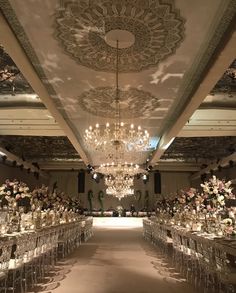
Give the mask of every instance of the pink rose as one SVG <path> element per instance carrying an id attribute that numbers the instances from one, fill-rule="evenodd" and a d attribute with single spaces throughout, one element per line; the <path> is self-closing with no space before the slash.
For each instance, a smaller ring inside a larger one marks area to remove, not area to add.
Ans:
<path id="1" fill-rule="evenodd" d="M 20 193 L 19 195 L 18 193 L 15 198 L 17 200 L 19 200 L 21 197 Z"/>

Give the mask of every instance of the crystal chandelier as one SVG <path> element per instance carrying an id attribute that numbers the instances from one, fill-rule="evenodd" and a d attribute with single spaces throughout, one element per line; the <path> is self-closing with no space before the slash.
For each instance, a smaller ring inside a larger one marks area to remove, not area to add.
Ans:
<path id="1" fill-rule="evenodd" d="M 97 123 L 94 128 L 91 126 L 85 130 L 85 140 L 88 147 L 94 149 L 98 151 L 103 151 L 111 149 L 115 147 L 122 149 L 124 151 L 141 151 L 146 150 L 149 146 L 149 134 L 146 129 L 144 132 L 139 125 L 136 130 L 133 124 L 130 125 L 130 128 L 126 128 L 124 123 L 123 122 L 119 123 L 114 123 L 111 127 L 109 123 L 107 123 L 106 126 L 101 126 Z"/>
<path id="2" fill-rule="evenodd" d="M 107 187 L 106 192 L 108 195 L 112 195 L 116 197 L 120 200 L 126 196 L 135 194 L 134 193 L 134 189 L 132 187 L 134 183 L 134 177 L 135 175 L 143 173 L 143 174 L 147 173 L 147 171 L 143 169 L 140 168 L 139 165 L 135 164 L 130 164 L 124 163 L 126 164 L 116 163 L 115 165 L 114 161 L 112 164 L 106 163 L 108 164 L 103 164 L 99 167 L 94 170 L 97 172 L 105 175 L 105 184 Z M 118 152 L 118 150 L 115 151 Z"/>
<path id="3" fill-rule="evenodd" d="M 133 195 L 134 193 L 134 189 L 130 188 L 133 186 L 134 177 L 126 175 L 123 174 L 123 173 L 119 173 L 115 175 L 115 178 L 113 175 L 109 175 L 105 177 L 105 184 L 107 187 L 106 192 L 108 195 L 112 195 L 118 198 L 119 200 L 124 197 L 129 195 Z"/>
<path id="4" fill-rule="evenodd" d="M 142 130 L 141 126 L 136 127 L 132 124 L 128 126 L 121 122 L 120 115 L 120 103 L 119 92 L 120 94 L 118 79 L 119 65 L 118 44 L 118 40 L 116 48 L 117 49 L 116 72 L 116 84 L 115 107 L 115 117 L 116 121 L 110 125 L 110 123 L 106 123 L 106 125 L 101 125 L 101 126 L 97 123 L 94 127 L 90 126 L 85 131 L 84 137 L 87 147 L 99 151 L 109 151 L 113 152 L 115 148 L 124 151 L 142 151 L 146 150 L 149 146 L 149 134 L 147 130 Z"/>
<path id="5" fill-rule="evenodd" d="M 134 178 L 132 177 L 127 176 L 123 176 L 123 174 L 118 174 L 120 175 L 116 175 L 116 177 L 110 176 L 105 177 L 105 184 L 109 187 L 113 187 L 117 190 L 125 189 L 130 187 L 134 185 L 133 184 Z"/>
<path id="6" fill-rule="evenodd" d="M 147 173 L 147 171 L 139 167 L 139 165 L 135 164 L 135 165 L 131 163 L 132 164 L 126 164 L 128 163 L 122 164 L 120 163 L 114 164 L 114 161 L 112 164 L 108 164 L 110 163 L 100 165 L 100 167 L 96 168 L 95 171 L 102 174 L 107 175 L 111 175 L 115 176 L 118 174 L 123 174 L 123 176 L 127 176 L 125 175 L 132 177 L 138 174 L 142 174 Z"/>
<path id="7" fill-rule="evenodd" d="M 120 191 L 118 188 L 118 190 L 113 187 L 108 187 L 106 190 L 106 194 L 111 195 L 116 197 L 120 200 L 125 197 L 130 195 L 134 195 L 134 189 L 130 188 L 121 189 Z"/>

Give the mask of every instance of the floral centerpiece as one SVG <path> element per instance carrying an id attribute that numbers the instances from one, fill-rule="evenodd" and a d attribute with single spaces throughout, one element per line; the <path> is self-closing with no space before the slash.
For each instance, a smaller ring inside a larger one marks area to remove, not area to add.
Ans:
<path id="1" fill-rule="evenodd" d="M 232 235 L 236 234 L 235 227 L 235 220 L 236 212 L 235 208 L 226 208 L 226 201 L 231 199 L 235 199 L 235 196 L 232 191 L 233 189 L 231 186 L 231 181 L 220 180 L 214 176 L 208 180 L 210 181 L 203 182 L 205 183 L 200 185 L 203 189 L 203 195 L 205 199 L 205 203 L 208 214 L 212 217 L 216 217 L 219 223 L 217 229 L 222 229 L 223 233 Z"/>
<path id="2" fill-rule="evenodd" d="M 12 208 L 21 207 L 19 206 L 25 207 L 26 210 L 29 210 L 31 206 L 31 194 L 29 188 L 26 183 L 20 181 L 16 179 L 12 180 L 11 182 L 8 178 L 3 185 L 0 188 L 0 196 L 1 206 L 9 206 L 7 207 Z"/>
<path id="3" fill-rule="evenodd" d="M 230 200 L 227 205 L 227 200 L 235 199 L 235 196 L 232 191 L 231 181 L 220 180 L 214 176 L 202 184 L 203 192 L 199 193 L 194 187 L 186 191 L 182 190 L 175 195 L 169 198 L 163 198 L 156 202 L 156 207 L 157 221 L 163 223 L 167 223 L 179 225 L 189 228 L 194 231 L 198 231 L 203 230 L 212 233 L 231 235 L 236 235 L 236 207 L 230 206 Z"/>
<path id="4" fill-rule="evenodd" d="M 225 200 L 227 199 L 231 199 L 235 198 L 235 196 L 232 192 L 231 181 L 226 182 L 225 180 L 221 180 L 213 176 L 213 177 L 208 180 L 210 181 L 203 182 L 205 183 L 200 185 L 203 189 L 204 195 L 206 195 L 206 203 L 212 207 L 210 208 L 212 208 L 219 211 L 220 210 L 225 206 Z"/>
<path id="5" fill-rule="evenodd" d="M 55 189 L 55 190 L 51 193 L 48 187 L 44 185 L 40 186 L 42 187 L 36 188 L 34 189 L 32 193 L 32 205 L 33 211 L 35 208 L 39 208 L 43 210 L 49 210 L 53 209 L 54 210 L 63 211 L 64 209 L 76 211 L 80 208 L 80 204 L 79 199 L 74 198 L 74 199 L 69 197 L 68 195 Z"/>

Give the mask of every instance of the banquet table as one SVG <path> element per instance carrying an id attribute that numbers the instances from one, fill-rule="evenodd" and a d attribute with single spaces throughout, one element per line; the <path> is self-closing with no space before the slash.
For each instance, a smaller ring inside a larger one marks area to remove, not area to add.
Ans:
<path id="1" fill-rule="evenodd" d="M 58 242 L 59 242 L 59 236 L 63 236 L 65 238 L 67 237 L 66 241 L 71 237 L 73 232 L 77 232 L 77 235 L 73 235 L 73 237 L 77 237 L 80 238 L 79 241 L 89 236 L 84 234 L 92 234 L 92 217 L 82 217 L 72 222 L 62 223 L 50 226 L 45 226 L 38 229 L 24 230 L 19 232 L 5 233 L 0 235 L 0 241 L 11 241 L 12 245 L 12 252 L 11 254 L 13 258 L 16 247 L 18 238 L 23 237 L 29 237 L 29 239 L 34 236 L 37 240 L 38 242 L 38 238 L 42 235 L 49 235 L 54 232 L 58 234 Z M 86 225 L 87 227 L 89 223 L 89 231 L 86 231 Z M 65 233 L 65 231 L 71 231 L 71 233 Z"/>
<path id="2" fill-rule="evenodd" d="M 55 264 L 59 258 L 64 258 L 75 249 L 79 246 L 82 241 L 86 241 L 92 236 L 93 218 L 91 217 L 76 217 L 76 218 L 64 221 L 59 224 L 48 226 L 38 227 L 33 230 L 23 230 L 19 232 L 3 233 L 0 237 L 0 286 L 6 290 L 10 290 L 14 293 L 20 286 L 22 292 L 27 292 L 29 286 L 33 286 L 42 281 L 47 274 L 53 269 Z"/>
<path id="3" fill-rule="evenodd" d="M 236 286 L 236 238 L 216 235 L 198 231 L 192 231 L 182 226 L 160 223 L 157 218 L 145 218 L 143 221 L 143 233 L 145 238 L 158 246 L 168 255 L 170 251 L 169 248 L 171 245 L 172 253 L 172 260 L 179 271 L 187 277 L 191 276 L 190 279 L 194 280 L 195 283 L 202 281 L 205 287 L 213 284 L 214 282 L 218 284 L 234 284 L 231 286 Z"/>

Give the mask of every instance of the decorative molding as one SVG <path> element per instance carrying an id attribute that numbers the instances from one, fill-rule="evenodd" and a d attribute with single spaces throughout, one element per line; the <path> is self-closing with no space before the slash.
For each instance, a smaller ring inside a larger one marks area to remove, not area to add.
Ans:
<path id="1" fill-rule="evenodd" d="M 8 94 L 9 95 L 23 94 L 24 93 L 31 94 L 35 92 L 33 90 L 18 68 L 11 58 L 7 53 L 4 48 L 0 44 L 0 95 Z"/>
<path id="2" fill-rule="evenodd" d="M 40 162 L 38 161 L 64 160 L 66 161 L 75 160 L 79 161 L 81 159 L 79 155 L 70 142 L 67 137 L 63 136 L 56 137 L 56 136 L 21 136 L 0 136 L 0 145 L 7 149 L 14 154 L 20 157 L 24 157 L 26 160 L 35 161 Z"/>
<path id="3" fill-rule="evenodd" d="M 236 58 L 229 67 L 224 73 L 221 79 L 220 79 L 212 90 L 210 94 L 213 95 L 220 93 L 226 94 L 230 97 L 233 97 L 233 93 L 234 95 L 236 92 Z"/>
<path id="4" fill-rule="evenodd" d="M 55 26 L 56 30 L 55 35 L 65 52 L 79 64 L 98 71 L 111 72 L 115 72 L 116 49 L 108 44 L 106 40 L 108 33 L 119 30 L 127 33 L 135 39 L 131 46 L 119 49 L 120 67 L 120 72 L 137 72 L 157 65 L 160 61 L 173 54 L 184 38 L 184 24 L 185 20 L 180 16 L 179 10 L 175 8 L 174 1 L 168 0 L 150 0 L 142 1 L 138 0 L 134 1 L 124 0 L 100 0 L 96 1 L 84 0 L 75 1 L 67 0 L 60 0 L 60 6 L 56 12 Z"/>
<path id="5" fill-rule="evenodd" d="M 40 170 L 30 162 L 27 161 L 10 152 L 4 148 L 0 146 L 0 152 L 5 155 L 7 160 L 14 162 L 15 160 L 16 165 L 21 166 L 26 169 L 30 169 L 31 172 L 35 172 L 39 174 L 43 177 L 49 177 L 49 174 L 46 173 Z"/>
<path id="6" fill-rule="evenodd" d="M 86 169 L 86 165 L 82 161 L 48 161 L 40 162 L 40 167 L 42 170 L 59 171 L 66 171 L 64 170 L 71 171 L 78 171 L 82 169 Z"/>
<path id="7" fill-rule="evenodd" d="M 154 172 L 158 170 L 158 171 L 165 172 L 196 172 L 200 170 L 200 164 L 189 162 L 191 163 L 186 162 L 170 161 L 161 161 L 163 160 L 159 161 L 157 165 L 154 166 L 153 171 Z"/>
<path id="8" fill-rule="evenodd" d="M 232 161 L 234 165 L 234 163 L 236 160 L 236 152 L 235 152 L 228 156 L 223 158 L 217 162 L 214 162 L 210 164 L 205 168 L 204 168 L 198 172 L 194 173 L 191 177 L 190 180 L 194 180 L 200 177 L 202 176 L 200 175 L 211 173 L 212 169 L 214 171 L 219 170 L 219 165 L 221 168 L 224 167 L 229 166 L 231 160 Z M 235 185 L 235 181 L 236 179 L 234 179 L 234 183 Z"/>
<path id="9" fill-rule="evenodd" d="M 217 48 L 222 45 L 222 40 L 227 30 L 232 23 L 235 18 L 236 8 L 236 0 L 230 0 L 227 2 L 222 2 L 218 10 L 218 13 L 215 17 L 216 21 L 211 26 L 208 33 L 210 37 L 208 41 L 207 39 L 201 46 L 199 50 L 199 54 L 196 56 L 195 60 L 189 70 L 185 73 L 183 82 L 178 92 L 179 101 L 184 96 L 183 103 L 178 103 L 178 109 L 182 108 L 184 103 L 189 100 L 192 95 L 199 85 L 204 75 L 209 68 L 209 63 L 211 59 L 216 52 Z M 175 108 L 175 113 L 178 113 L 177 108 Z"/>
<path id="10" fill-rule="evenodd" d="M 57 121 L 60 121 L 60 125 L 73 143 L 76 149 L 81 155 L 84 161 L 84 162 L 88 163 L 88 159 L 87 155 L 83 150 L 78 140 L 79 135 L 74 126 L 69 119 L 69 118 L 61 103 L 60 99 L 57 99 L 57 94 L 52 85 L 48 80 L 46 75 L 34 50 L 25 32 L 8 0 L 0 0 L 1 11 L 7 22 L 11 30 L 14 34 L 16 39 L 21 46 L 27 58 L 32 66 L 33 71 L 42 84 L 44 89 L 39 92 L 46 92 L 45 103 L 42 97 L 43 101 L 48 108 L 50 112 L 54 113 L 57 118 Z M 54 99 L 53 101 L 49 100 L 49 97 Z"/>
<path id="11" fill-rule="evenodd" d="M 148 117 L 154 111 L 159 107 L 159 103 L 158 99 L 150 93 L 145 91 L 134 88 L 130 88 L 127 90 L 120 90 L 119 92 L 121 113 L 121 118 L 130 119 L 128 118 Z M 78 103 L 83 110 L 93 115 L 108 118 L 114 118 L 116 114 L 115 101 L 116 90 L 112 87 L 98 87 L 85 92 L 80 95 Z"/>
<path id="12" fill-rule="evenodd" d="M 186 138 L 182 137 L 175 138 L 173 142 L 161 157 L 161 160 L 167 160 L 171 159 L 187 161 L 204 162 L 206 163 L 210 160 L 215 160 L 220 159 L 229 155 L 236 150 L 236 137 L 211 137 L 190 137 Z"/>
<path id="13" fill-rule="evenodd" d="M 51 96 L 56 96 L 57 94 L 52 85 L 50 84 L 37 56 L 27 36 L 15 13 L 8 0 L 0 0 L 0 4 L 1 10 L 3 14 L 7 20 L 10 26 L 19 42 L 34 68 L 38 76 L 44 85 L 47 90 L 48 94 Z M 62 106 L 58 98 L 54 101 L 59 107 Z"/>
<path id="14" fill-rule="evenodd" d="M 171 124 L 164 125 L 158 147 L 154 153 L 150 162 L 153 163 L 157 162 L 163 154 L 165 150 L 160 146 L 167 145 L 176 136 L 186 123 L 213 87 L 208 89 L 209 86 L 217 75 L 215 74 L 209 78 L 206 75 L 207 71 L 214 69 L 218 73 L 221 65 L 221 69 L 226 70 L 233 58 L 229 61 L 228 61 L 233 54 L 234 44 L 234 33 L 236 6 L 236 1 L 232 0 L 221 2 L 215 17 L 215 21 L 212 24 L 208 32 L 210 38 L 201 45 L 199 52 L 190 68 L 185 74 L 182 82 L 177 94 L 176 100 L 179 103 L 174 103 L 172 109 L 166 116 L 166 120 L 175 121 Z M 200 87 L 200 82 L 203 82 L 204 87 Z M 222 54 L 227 51 L 226 56 L 222 57 Z"/>

